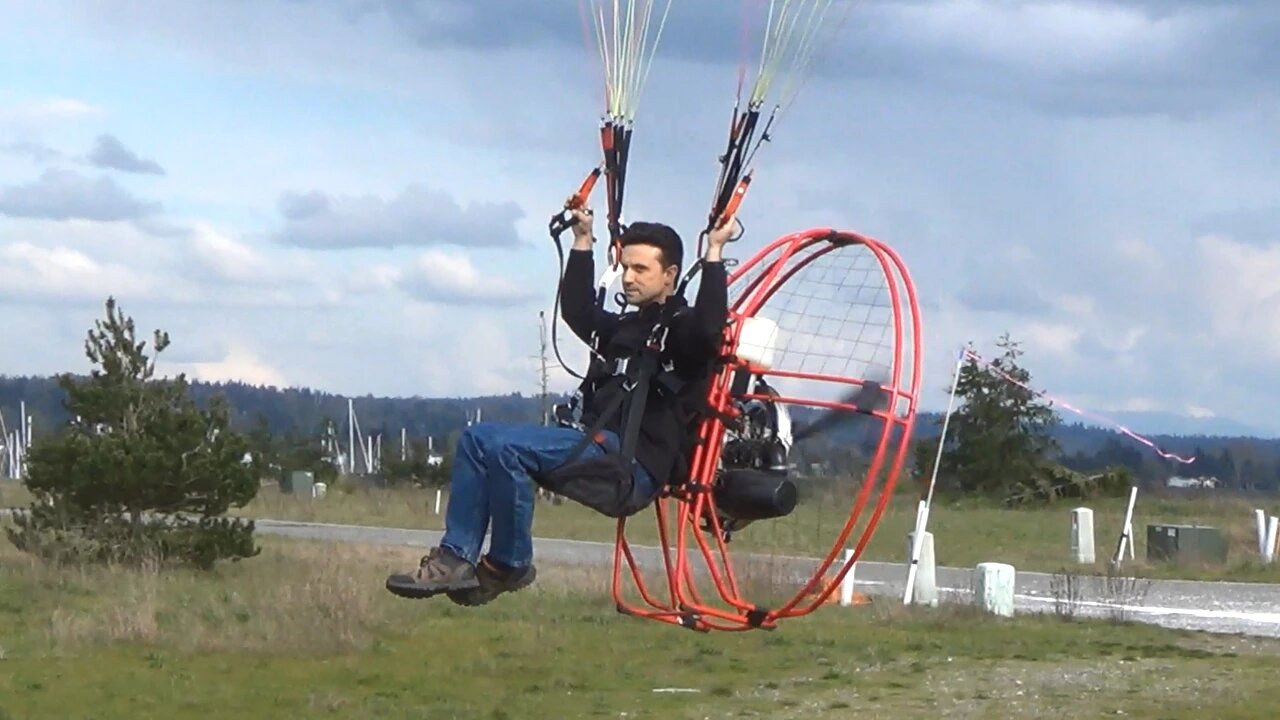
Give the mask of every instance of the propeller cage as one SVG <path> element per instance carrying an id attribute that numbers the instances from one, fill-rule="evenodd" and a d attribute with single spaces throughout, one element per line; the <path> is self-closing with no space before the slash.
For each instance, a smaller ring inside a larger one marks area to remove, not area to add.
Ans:
<path id="1" fill-rule="evenodd" d="M 776 627 L 781 620 L 805 615 L 824 605 L 860 558 L 886 511 L 908 454 L 921 377 L 920 312 L 912 282 L 900 257 L 883 243 L 862 235 L 824 227 L 782 236 L 739 265 L 729 278 L 730 316 L 720 354 L 724 361 L 713 377 L 705 400 L 713 410 L 699 424 L 688 467 L 691 492 L 673 491 L 653 504 L 661 546 L 661 567 L 639 564 L 627 535 L 627 520 L 619 519 L 611 592 L 620 612 L 694 629 L 737 631 Z M 804 559 L 803 577 L 766 591 L 743 581 L 762 558 L 748 549 L 735 564 L 729 537 L 747 526 L 785 517 L 789 529 L 787 552 Z M 822 454 L 850 450 L 850 420 L 858 428 L 860 463 L 850 468 L 827 467 Z M 792 424 L 792 412 L 803 409 L 805 423 Z M 799 462 L 807 469 L 802 480 L 792 466 Z M 663 592 L 652 591 L 651 582 L 664 584 Z M 818 498 L 810 514 L 808 497 Z M 807 506 L 798 507 L 802 490 Z"/>

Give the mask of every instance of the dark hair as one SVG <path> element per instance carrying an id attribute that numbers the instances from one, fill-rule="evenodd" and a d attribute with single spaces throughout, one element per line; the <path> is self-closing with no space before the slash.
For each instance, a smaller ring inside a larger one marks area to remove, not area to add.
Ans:
<path id="1" fill-rule="evenodd" d="M 674 265 L 679 269 L 683 259 L 683 241 L 679 235 L 674 229 L 667 225 L 658 223 L 638 221 L 630 224 L 621 234 L 619 244 L 623 247 L 642 244 L 657 247 L 661 252 L 662 260 L 666 266 Z"/>

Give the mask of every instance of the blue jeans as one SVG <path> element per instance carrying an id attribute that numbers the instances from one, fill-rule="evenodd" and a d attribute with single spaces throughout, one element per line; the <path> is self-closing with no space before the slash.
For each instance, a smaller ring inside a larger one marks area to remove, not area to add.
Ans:
<path id="1" fill-rule="evenodd" d="M 530 474 L 550 471 L 562 465 L 583 437 L 582 432 L 567 427 L 481 423 L 467 428 L 460 438 L 452 465 L 445 531 L 441 544 L 472 564 L 478 562 L 487 530 L 491 527 L 489 557 L 510 567 L 525 567 L 532 561 L 532 528 L 535 486 Z M 652 490 L 657 483 L 637 461 L 634 476 L 638 486 Z M 606 450 L 596 443 L 590 443 L 583 450 L 579 459 L 602 455 Z M 615 453 L 621 444 L 616 434 L 605 432 L 605 446 Z"/>

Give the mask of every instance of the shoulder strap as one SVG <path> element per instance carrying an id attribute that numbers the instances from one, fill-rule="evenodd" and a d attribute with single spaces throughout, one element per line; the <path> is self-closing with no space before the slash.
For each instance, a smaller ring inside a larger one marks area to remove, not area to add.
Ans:
<path id="1" fill-rule="evenodd" d="M 621 388 L 591 426 L 585 430 L 584 436 L 571 451 L 564 464 L 575 461 L 585 449 L 614 417 L 625 409 L 626 415 L 621 427 L 622 435 L 619 454 L 624 464 L 630 465 L 633 459 L 652 382 L 656 376 L 660 386 L 669 392 L 678 393 L 683 385 L 672 373 L 666 372 L 660 366 L 659 361 L 665 342 L 668 325 L 675 316 L 687 310 L 687 304 L 680 307 L 664 307 L 645 344 L 623 374 L 615 377 L 613 381 L 621 384 Z"/>
<path id="2" fill-rule="evenodd" d="M 630 389 L 624 388 L 628 413 L 622 427 L 624 435 L 621 442 L 620 453 L 624 464 L 630 465 L 633 459 L 642 420 L 649 393 L 650 380 L 657 366 L 658 354 L 647 347 L 641 354 L 637 378 Z"/>
<path id="3" fill-rule="evenodd" d="M 564 464 L 575 461 L 590 443 L 594 442 L 596 437 L 612 419 L 625 409 L 627 414 L 622 424 L 623 435 L 619 454 L 628 465 L 633 459 L 649 391 L 651 377 L 656 366 L 656 353 L 645 350 L 635 368 L 634 376 L 630 373 L 617 377 L 614 381 L 622 384 L 621 391 L 615 394 L 608 406 L 604 408 L 594 423 L 584 431 L 584 436 L 571 451 Z"/>

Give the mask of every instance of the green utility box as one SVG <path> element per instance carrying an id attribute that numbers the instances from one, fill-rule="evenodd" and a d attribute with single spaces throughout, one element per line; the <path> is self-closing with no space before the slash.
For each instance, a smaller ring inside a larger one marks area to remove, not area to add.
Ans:
<path id="1" fill-rule="evenodd" d="M 290 493 L 307 497 L 311 497 L 313 491 L 314 479 L 314 474 L 310 471 L 291 471 L 281 484 L 282 491 L 286 493 Z"/>
<path id="2" fill-rule="evenodd" d="M 1227 539 L 1221 530 L 1213 527 L 1190 525 L 1151 524 L 1147 525 L 1147 558 L 1149 562 L 1208 563 L 1225 563 L 1227 558 Z"/>

